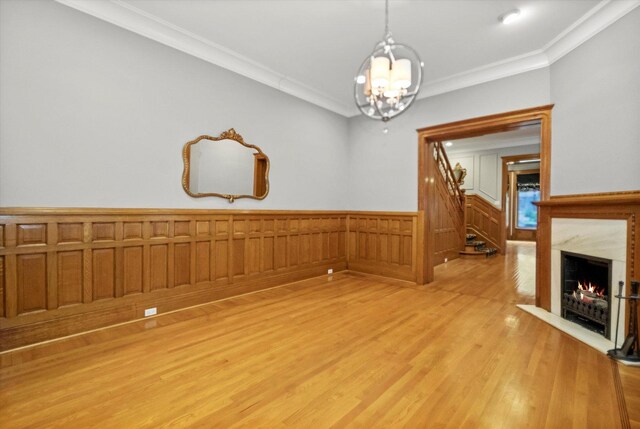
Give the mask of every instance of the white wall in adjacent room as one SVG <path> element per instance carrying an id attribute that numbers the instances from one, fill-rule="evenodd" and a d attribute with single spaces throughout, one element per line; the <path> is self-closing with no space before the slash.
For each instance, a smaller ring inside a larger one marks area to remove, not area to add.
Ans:
<path id="1" fill-rule="evenodd" d="M 348 119 L 55 2 L 2 0 L 0 4 L 0 206 L 212 208 L 254 209 L 346 209 Z M 232 204 L 217 198 L 191 199 L 181 187 L 183 144 L 202 134 L 217 135 L 233 126 L 248 143 L 258 145 L 271 160 L 270 195 L 263 201 L 239 200 Z"/>
<path id="2" fill-rule="evenodd" d="M 467 194 L 477 194 L 498 208 L 501 208 L 502 164 L 502 157 L 508 156 L 539 153 L 540 149 L 539 144 L 529 145 L 478 151 L 454 151 L 448 155 L 450 162 L 453 167 L 459 161 L 462 167 L 467 169 L 467 177 L 463 186 Z M 539 164 L 522 164 L 528 168 L 539 168 Z"/>
<path id="3" fill-rule="evenodd" d="M 384 124 L 361 116 L 349 119 L 349 208 L 355 210 L 378 210 L 417 211 L 418 134 L 415 129 L 470 118 L 549 104 L 549 68 L 521 74 L 417 101 L 408 111 L 387 124 L 389 134 L 382 134 Z"/>
<path id="4" fill-rule="evenodd" d="M 553 110 L 552 137 L 551 194 L 558 195 L 635 190 L 640 190 L 640 7 L 631 12 L 556 62 L 551 67 L 551 101 L 556 104 Z"/>

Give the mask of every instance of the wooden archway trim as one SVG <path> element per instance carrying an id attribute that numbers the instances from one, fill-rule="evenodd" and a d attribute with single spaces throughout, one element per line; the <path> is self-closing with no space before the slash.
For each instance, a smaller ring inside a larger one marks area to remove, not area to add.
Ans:
<path id="1" fill-rule="evenodd" d="M 514 130 L 527 125 L 540 124 L 540 195 L 541 201 L 547 201 L 550 195 L 551 139 L 551 111 L 554 105 L 546 105 L 479 117 L 427 127 L 418 129 L 418 201 L 419 223 L 418 238 L 423 247 L 419 258 L 417 283 L 423 284 L 433 281 L 433 274 L 434 262 L 433 258 L 434 244 L 433 235 L 430 231 L 434 214 L 430 209 L 430 203 L 435 197 L 435 191 L 432 180 L 436 171 L 430 171 L 431 163 L 427 163 L 425 157 L 429 155 L 433 149 L 433 142 L 447 140 L 467 138 L 504 131 Z"/>

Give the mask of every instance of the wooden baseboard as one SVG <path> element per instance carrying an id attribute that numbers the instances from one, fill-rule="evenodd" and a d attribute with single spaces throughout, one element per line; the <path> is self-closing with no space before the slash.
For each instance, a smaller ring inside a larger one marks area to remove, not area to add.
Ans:
<path id="1" fill-rule="evenodd" d="M 346 269 L 351 261 L 351 269 L 415 282 L 419 250 L 417 242 L 417 213 L 323 211 L 254 211 L 150 209 L 44 208 L 0 208 L 0 351 L 142 318 L 145 309 L 155 307 L 161 313 L 307 278 Z"/>
<path id="2" fill-rule="evenodd" d="M 460 250 L 449 250 L 441 252 L 435 254 L 434 257 L 434 266 L 436 266 L 446 262 L 451 261 L 460 257 Z"/>
<path id="3" fill-rule="evenodd" d="M 370 274 L 393 278 L 395 279 L 411 281 L 415 282 L 416 280 L 415 273 L 409 267 L 397 266 L 376 263 L 376 262 L 359 261 L 355 262 L 349 262 L 349 270 Z"/>
<path id="4" fill-rule="evenodd" d="M 330 267 L 336 272 L 346 270 L 346 262 L 323 264 L 306 269 L 247 280 L 232 284 L 217 284 L 209 282 L 201 284 L 194 288 L 184 287 L 156 291 L 152 293 L 93 303 L 95 305 L 80 305 L 75 312 L 73 307 L 48 314 L 46 318 L 23 317 L 6 321 L 0 332 L 0 352 L 35 343 L 144 318 L 144 309 L 155 307 L 159 314 L 260 290 L 296 281 L 324 275 Z"/>

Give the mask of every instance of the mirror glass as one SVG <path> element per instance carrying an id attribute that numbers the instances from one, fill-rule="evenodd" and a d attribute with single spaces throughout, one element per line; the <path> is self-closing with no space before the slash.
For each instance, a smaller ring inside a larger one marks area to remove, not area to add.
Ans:
<path id="1" fill-rule="evenodd" d="M 188 194 L 194 197 L 216 196 L 226 198 L 231 202 L 239 198 L 246 198 L 263 199 L 268 194 L 268 157 L 256 146 L 247 144 L 238 133 L 231 129 L 217 137 L 201 136 L 185 145 L 183 152 L 185 167 L 183 175 L 183 187 Z"/>
<path id="2" fill-rule="evenodd" d="M 464 184 L 464 179 L 467 175 L 467 171 L 464 167 L 463 169 L 461 165 L 458 161 L 453 169 L 454 177 L 460 187 Z"/>

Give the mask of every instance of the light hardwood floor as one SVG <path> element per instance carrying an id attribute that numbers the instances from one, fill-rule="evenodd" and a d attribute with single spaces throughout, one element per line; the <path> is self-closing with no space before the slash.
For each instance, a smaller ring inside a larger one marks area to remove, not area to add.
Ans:
<path id="1" fill-rule="evenodd" d="M 532 303 L 534 245 L 510 245 L 506 255 L 488 259 L 456 260 L 437 267 L 435 283 L 423 287 L 379 277 L 346 273 L 304 281 L 0 355 L 0 414 L 3 428 L 66 427 L 70 428 L 205 427 L 289 427 L 312 428 L 332 427 L 527 428 L 620 428 L 621 422 L 610 359 L 517 308 L 515 303 Z M 633 385 L 638 369 L 634 368 L 622 379 Z"/>

